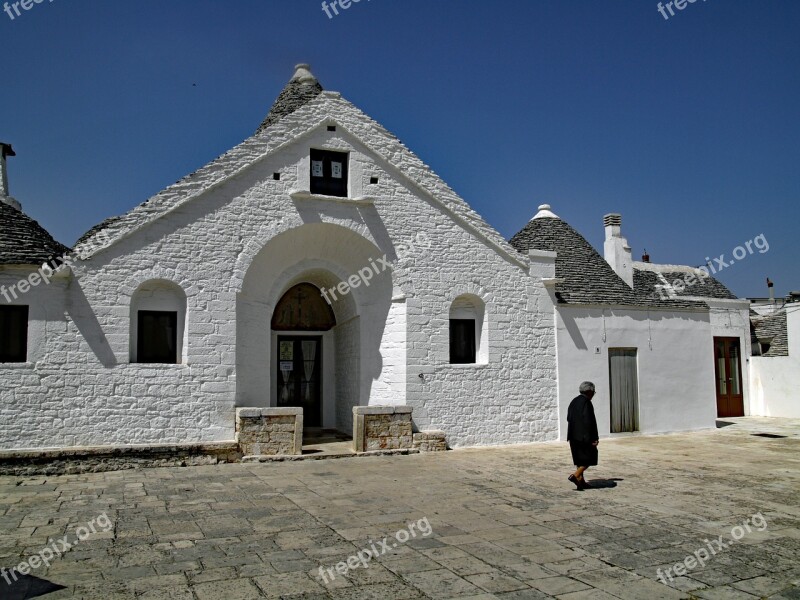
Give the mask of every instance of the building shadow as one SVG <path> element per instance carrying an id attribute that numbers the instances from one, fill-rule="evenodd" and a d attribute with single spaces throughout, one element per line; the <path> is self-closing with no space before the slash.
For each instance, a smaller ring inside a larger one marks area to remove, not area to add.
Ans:
<path id="1" fill-rule="evenodd" d="M 117 365 L 116 357 L 110 347 L 102 327 L 98 320 L 93 308 L 88 301 L 78 281 L 73 279 L 71 286 L 67 311 L 73 322 L 80 332 L 82 337 L 88 344 L 97 358 L 104 367 L 109 368 Z"/>
<path id="2" fill-rule="evenodd" d="M 23 575 L 17 572 L 14 569 L 4 570 L 4 575 L 0 580 L 0 597 L 4 600 L 25 600 L 39 597 L 60 590 L 65 589 L 65 587 L 30 575 Z"/>

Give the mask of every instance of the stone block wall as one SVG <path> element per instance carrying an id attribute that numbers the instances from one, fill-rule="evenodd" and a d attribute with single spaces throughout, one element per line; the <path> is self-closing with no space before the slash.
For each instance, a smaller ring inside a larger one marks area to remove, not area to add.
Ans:
<path id="1" fill-rule="evenodd" d="M 285 455 L 302 455 L 303 408 L 239 408 L 236 412 L 236 440 L 242 452 L 246 456 Z"/>
<path id="2" fill-rule="evenodd" d="M 412 408 L 408 406 L 361 406 L 353 408 L 354 435 L 353 435 L 355 451 L 360 452 L 393 449 L 411 449 L 413 444 L 412 417 Z"/>
<path id="3" fill-rule="evenodd" d="M 447 451 L 446 437 L 446 433 L 443 431 L 424 431 L 413 434 L 413 448 L 422 452 Z"/>

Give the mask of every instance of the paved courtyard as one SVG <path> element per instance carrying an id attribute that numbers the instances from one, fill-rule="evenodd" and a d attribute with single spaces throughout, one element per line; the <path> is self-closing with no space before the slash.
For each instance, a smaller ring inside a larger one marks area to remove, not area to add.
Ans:
<path id="1" fill-rule="evenodd" d="M 554 597 L 569 600 L 627 598 L 800 598 L 800 422 L 745 418 L 719 430 L 688 434 L 627 437 L 601 441 L 601 465 L 587 473 L 598 488 L 578 493 L 566 479 L 570 469 L 567 444 L 553 443 L 419 455 L 160 469 L 32 478 L 0 477 L 0 566 L 33 565 L 66 534 L 68 544 L 88 532 L 75 529 L 92 523 L 97 532 L 31 572 L 31 576 L 65 587 L 42 598 L 247 600 L 252 598 L 357 599 L 467 598 L 516 600 Z M 38 580 L 21 577 L 11 588 L 0 578 L 0 598 L 33 597 Z M 378 555 L 362 559 L 348 559 L 364 549 Z M 753 433 L 770 433 L 787 437 L 761 437 Z"/>

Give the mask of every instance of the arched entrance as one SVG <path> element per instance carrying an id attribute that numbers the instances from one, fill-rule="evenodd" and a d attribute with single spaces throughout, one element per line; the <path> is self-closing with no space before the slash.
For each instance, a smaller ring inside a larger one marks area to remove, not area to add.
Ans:
<path id="1" fill-rule="evenodd" d="M 305 396 L 317 393 L 316 374 L 321 378 L 322 429 L 351 433 L 353 426 L 353 408 L 360 405 L 401 403 L 405 395 L 406 373 L 405 341 L 406 329 L 405 303 L 394 299 L 400 292 L 394 289 L 392 268 L 374 273 L 372 279 L 359 285 L 352 283 L 353 277 L 372 265 L 384 252 L 362 235 L 344 226 L 327 223 L 309 223 L 285 231 L 269 239 L 251 259 L 242 263 L 243 279 L 237 296 L 236 335 L 236 381 L 237 407 L 275 407 L 292 403 L 304 407 Z M 314 403 L 314 409 L 304 410 L 304 425 L 310 428 L 319 416 Z M 281 361 L 286 370 L 292 368 L 295 384 L 302 376 L 299 392 L 281 373 Z M 305 357 L 313 355 L 314 370 L 305 376 Z M 284 343 L 284 360 L 280 353 L 279 337 Z M 315 348 L 302 342 L 311 342 L 317 340 Z"/>
<path id="2" fill-rule="evenodd" d="M 336 319 L 333 310 L 323 298 L 320 289 L 307 281 L 295 285 L 282 296 L 274 311 L 271 324 L 272 330 L 277 333 L 277 351 L 275 355 L 277 380 L 277 407 L 303 407 L 304 427 L 321 428 L 323 421 L 323 333 L 336 327 Z"/>

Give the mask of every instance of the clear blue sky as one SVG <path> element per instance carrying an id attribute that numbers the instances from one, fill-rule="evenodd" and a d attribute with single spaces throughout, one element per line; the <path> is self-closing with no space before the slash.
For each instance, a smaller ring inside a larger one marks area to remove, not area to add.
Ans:
<path id="1" fill-rule="evenodd" d="M 718 277 L 740 295 L 766 295 L 765 277 L 774 279 L 779 296 L 800 287 L 796 232 L 800 219 L 800 3 L 795 0 L 699 0 L 665 21 L 652 0 L 543 1 L 524 0 L 363 0 L 330 20 L 317 0 L 58 0 L 44 1 L 12 20 L 0 11 L 0 36 L 4 53 L 0 99 L 0 140 L 12 143 L 19 156 L 10 159 L 11 192 L 58 240 L 71 245 L 85 230 L 107 217 L 123 213 L 251 135 L 299 62 L 308 62 L 325 88 L 338 91 L 397 135 L 507 238 L 523 227 L 540 203 L 546 203 L 602 250 L 602 215 L 618 211 L 636 258 L 646 248 L 654 261 L 698 265 L 764 233 L 770 247 L 723 270 Z"/>

